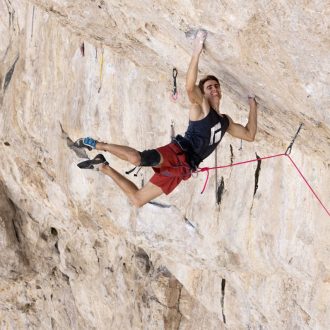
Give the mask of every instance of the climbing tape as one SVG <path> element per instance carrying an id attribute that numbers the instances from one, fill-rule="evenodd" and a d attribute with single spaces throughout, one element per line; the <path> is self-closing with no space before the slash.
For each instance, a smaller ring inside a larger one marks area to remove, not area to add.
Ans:
<path id="1" fill-rule="evenodd" d="M 176 80 L 178 72 L 176 68 L 173 68 L 172 76 L 173 78 L 173 87 L 172 94 L 171 96 L 172 100 L 176 101 L 178 97 L 177 86 Z"/>
<path id="2" fill-rule="evenodd" d="M 302 126 L 302 124 L 300 124 L 299 128 L 292 141 L 287 149 L 285 153 L 268 156 L 263 157 L 249 160 L 230 164 L 221 166 L 199 168 L 196 172 L 206 172 L 206 178 L 201 194 L 205 191 L 208 182 L 209 176 L 209 171 L 215 169 L 226 168 L 235 166 L 249 163 L 263 160 L 268 159 L 284 156 L 288 157 L 291 162 L 308 187 L 314 196 L 318 201 L 327 214 L 330 216 L 330 212 L 322 202 L 321 200 L 316 193 L 300 170 L 293 160 L 289 155 L 292 149 L 292 147 L 297 137 Z"/>

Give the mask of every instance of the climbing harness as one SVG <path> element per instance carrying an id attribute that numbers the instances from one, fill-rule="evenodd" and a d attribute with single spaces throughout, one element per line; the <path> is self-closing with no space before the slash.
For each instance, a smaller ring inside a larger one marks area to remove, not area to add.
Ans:
<path id="1" fill-rule="evenodd" d="M 171 96 L 172 100 L 175 101 L 178 99 L 177 85 L 176 80 L 178 72 L 176 68 L 173 68 L 172 76 L 173 78 L 173 88 Z"/>
<path id="2" fill-rule="evenodd" d="M 227 165 L 222 166 L 210 167 L 206 167 L 200 168 L 196 171 L 197 173 L 202 172 L 206 172 L 206 178 L 201 194 L 205 191 L 208 182 L 209 176 L 209 171 L 215 169 L 226 168 L 235 166 L 249 163 L 263 160 L 268 159 L 284 156 L 288 157 L 291 162 L 308 187 L 314 196 L 318 201 L 327 214 L 330 216 L 330 212 L 322 202 L 305 177 L 299 169 L 298 167 L 290 156 L 290 153 L 292 149 L 294 143 L 301 129 L 303 124 L 300 124 L 300 125 L 295 135 L 285 153 L 262 157 L 245 161 L 235 163 Z"/>
<path id="3" fill-rule="evenodd" d="M 194 172 L 198 171 L 198 167 L 201 162 L 202 162 L 202 158 L 195 152 L 193 147 L 189 140 L 188 140 L 180 135 L 177 135 L 172 141 L 178 146 L 179 146 L 183 153 L 185 153 L 186 157 L 186 161 L 190 168 L 192 172 Z"/>

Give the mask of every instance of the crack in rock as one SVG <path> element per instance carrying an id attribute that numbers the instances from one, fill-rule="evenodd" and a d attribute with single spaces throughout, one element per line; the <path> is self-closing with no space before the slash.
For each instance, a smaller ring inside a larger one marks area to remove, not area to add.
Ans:
<path id="1" fill-rule="evenodd" d="M 258 188 L 258 184 L 259 178 L 261 167 L 261 162 L 260 158 L 257 154 L 256 152 L 256 158 L 258 159 L 257 166 L 255 173 L 255 180 L 254 195 L 254 197 L 256 193 Z"/>
<path id="2" fill-rule="evenodd" d="M 75 146 L 73 141 L 64 130 L 61 123 L 60 122 L 60 126 L 62 134 L 61 137 L 67 141 L 67 146 L 74 151 L 76 155 L 80 158 L 90 159 L 89 158 L 87 154 L 86 151 L 81 148 L 79 148 Z"/>
<path id="3" fill-rule="evenodd" d="M 225 292 L 226 280 L 224 279 L 222 279 L 221 284 L 221 303 L 222 313 L 223 321 L 226 325 L 226 317 L 224 311 L 224 304 Z"/>
<path id="4" fill-rule="evenodd" d="M 217 192 L 216 199 L 217 204 L 220 205 L 222 200 L 222 196 L 224 191 L 224 180 L 223 176 L 222 176 L 219 184 L 217 188 Z"/>
<path id="5" fill-rule="evenodd" d="M 5 92 L 12 78 L 15 68 L 17 62 L 19 58 L 19 55 L 18 55 L 11 67 L 7 72 L 5 76 L 5 80 L 4 84 L 3 89 Z"/>

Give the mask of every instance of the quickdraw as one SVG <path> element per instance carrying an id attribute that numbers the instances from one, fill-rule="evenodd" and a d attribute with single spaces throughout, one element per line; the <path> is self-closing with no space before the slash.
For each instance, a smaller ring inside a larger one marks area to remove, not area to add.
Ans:
<path id="1" fill-rule="evenodd" d="M 177 83 L 176 80 L 178 72 L 176 68 L 173 68 L 172 76 L 173 78 L 173 88 L 171 96 L 172 100 L 175 101 L 178 99 Z"/>
<path id="2" fill-rule="evenodd" d="M 290 144 L 285 152 L 285 154 L 290 154 L 294 143 L 303 125 L 302 123 L 301 123 L 297 131 Z"/>
<path id="3" fill-rule="evenodd" d="M 300 125 L 295 135 L 285 153 L 268 156 L 249 160 L 222 166 L 210 167 L 206 167 L 200 168 L 196 171 L 199 172 L 206 172 L 206 178 L 201 194 L 205 191 L 208 182 L 209 176 L 209 171 L 212 170 L 220 168 L 226 168 L 244 164 L 258 161 L 272 158 L 284 156 L 288 157 L 291 162 L 305 183 L 314 196 L 318 201 L 320 205 L 330 217 L 330 212 L 322 202 L 321 200 L 316 193 L 300 170 L 293 160 L 289 155 L 292 149 L 294 143 L 301 129 L 303 124 L 300 124 Z"/>

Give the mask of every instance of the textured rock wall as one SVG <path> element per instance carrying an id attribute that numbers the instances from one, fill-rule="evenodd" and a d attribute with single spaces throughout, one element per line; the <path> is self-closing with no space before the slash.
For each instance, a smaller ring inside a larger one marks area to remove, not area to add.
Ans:
<path id="1" fill-rule="evenodd" d="M 223 329 L 327 329 L 330 321 L 329 217 L 286 157 L 275 158 L 255 163 L 210 172 L 210 179 L 206 191 L 201 195 L 205 173 L 182 184 L 169 196 L 164 196 L 138 210 L 133 208 L 110 180 L 99 173 L 81 171 L 75 166 L 79 159 L 67 146 L 66 133 L 73 139 L 89 134 L 101 140 L 130 145 L 140 150 L 166 144 L 170 138 L 172 120 L 177 134 L 186 129 L 188 103 L 184 91 L 184 79 L 191 51 L 190 30 L 201 26 L 210 32 L 200 64 L 201 74 L 214 73 L 221 78 L 223 92 L 222 111 L 243 124 L 247 119 L 246 95 L 250 89 L 257 94 L 259 104 L 259 129 L 255 143 L 242 143 L 226 135 L 217 152 L 204 162 L 205 166 L 223 165 L 284 152 L 300 123 L 305 124 L 290 154 L 326 206 L 330 207 L 329 169 L 330 163 L 329 70 L 329 8 L 326 2 L 215 2 L 185 1 L 181 2 L 79 1 L 28 1 L 0 0 L 0 196 L 1 245 L 0 278 L 0 328 L 19 329 Z M 170 99 L 173 66 L 178 68 L 179 99 L 176 103 Z M 151 170 L 144 169 L 133 179 L 139 187 L 151 176 Z M 123 172 L 131 167 L 107 154 L 110 164 Z"/>

